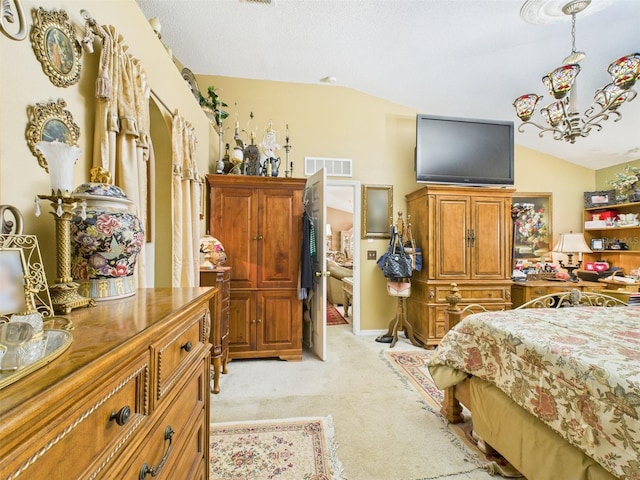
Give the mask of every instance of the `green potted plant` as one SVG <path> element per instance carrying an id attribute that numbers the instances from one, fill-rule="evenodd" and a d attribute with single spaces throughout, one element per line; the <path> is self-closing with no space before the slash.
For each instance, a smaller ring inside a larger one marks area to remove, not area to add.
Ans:
<path id="1" fill-rule="evenodd" d="M 632 192 L 632 198 L 628 199 L 631 201 L 639 201 L 634 197 L 640 197 L 640 189 L 637 184 L 640 173 L 640 168 L 626 165 L 623 172 L 617 172 L 614 179 L 608 181 L 608 183 L 614 187 L 620 196 L 625 196 Z"/>
<path id="2" fill-rule="evenodd" d="M 223 121 L 229 116 L 228 112 L 221 108 L 229 106 L 221 100 L 214 86 L 210 85 L 207 89 L 207 98 L 200 93 L 200 104 L 203 109 L 209 118 L 215 121 L 216 125 L 218 128 L 218 133 L 221 134 Z"/>

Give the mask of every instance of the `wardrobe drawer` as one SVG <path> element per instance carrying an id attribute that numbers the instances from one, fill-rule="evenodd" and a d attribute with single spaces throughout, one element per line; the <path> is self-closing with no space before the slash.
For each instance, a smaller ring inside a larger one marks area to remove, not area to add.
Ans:
<path id="1" fill-rule="evenodd" d="M 1 478 L 35 480 L 57 478 L 80 478 L 97 476 L 107 466 L 117 452 L 125 449 L 130 439 L 147 418 L 148 379 L 149 373 L 148 354 L 146 354 L 125 373 L 116 374 L 106 387 L 91 395 L 90 399 L 74 405 L 64 414 L 51 419 L 46 429 L 42 429 L 29 451 L 32 455 L 15 454 L 20 458 L 18 470 L 0 474 Z"/>
<path id="2" fill-rule="evenodd" d="M 163 338 L 158 344 L 152 347 L 155 354 L 156 367 L 155 371 L 156 381 L 155 400 L 160 400 L 169 392 L 171 388 L 182 375 L 184 370 L 189 364 L 193 355 L 200 355 L 202 345 L 206 344 L 203 336 L 204 332 L 205 310 L 192 318 L 180 330 L 175 330 L 169 335 Z"/>

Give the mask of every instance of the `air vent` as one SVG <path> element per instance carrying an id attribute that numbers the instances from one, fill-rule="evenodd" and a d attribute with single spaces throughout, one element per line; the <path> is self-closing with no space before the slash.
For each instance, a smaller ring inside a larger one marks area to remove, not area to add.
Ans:
<path id="1" fill-rule="evenodd" d="M 267 5 L 275 5 L 275 1 L 277 0 L 238 0 L 242 3 L 249 3 Z"/>
<path id="2" fill-rule="evenodd" d="M 310 176 L 323 168 L 325 168 L 327 176 L 342 177 L 352 177 L 352 159 L 338 158 L 314 157 L 305 157 L 304 169 L 305 171 L 305 176 Z"/>

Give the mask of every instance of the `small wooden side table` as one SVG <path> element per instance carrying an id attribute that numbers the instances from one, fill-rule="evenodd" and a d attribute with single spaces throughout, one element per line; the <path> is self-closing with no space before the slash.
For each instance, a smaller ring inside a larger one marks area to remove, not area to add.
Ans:
<path id="1" fill-rule="evenodd" d="M 220 373 L 227 374 L 227 370 L 229 342 L 230 287 L 231 271 L 231 267 L 227 267 L 221 266 L 214 269 L 200 269 L 200 286 L 217 286 L 218 292 L 210 304 L 211 318 L 210 342 L 212 345 L 212 355 L 211 359 L 214 369 L 214 381 L 212 393 L 217 394 L 220 392 L 219 381 L 220 377 Z"/>
<path id="2" fill-rule="evenodd" d="M 342 288 L 344 296 L 344 315 L 345 317 L 349 316 L 348 311 L 349 307 L 353 305 L 352 301 L 353 295 L 353 277 L 342 277 Z"/>

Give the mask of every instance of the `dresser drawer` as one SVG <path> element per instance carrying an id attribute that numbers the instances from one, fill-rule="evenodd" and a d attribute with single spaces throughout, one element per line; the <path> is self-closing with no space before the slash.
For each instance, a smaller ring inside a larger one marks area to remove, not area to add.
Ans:
<path id="1" fill-rule="evenodd" d="M 204 429 L 204 409 L 206 404 L 204 396 L 209 394 L 207 373 L 208 371 L 205 359 L 198 361 L 199 368 L 195 371 L 191 370 L 192 374 L 175 398 L 171 397 L 170 405 L 165 414 L 160 417 L 140 448 L 126 463 L 125 469 L 121 472 L 111 472 L 108 477 L 122 479 L 141 479 L 162 478 L 166 479 L 189 478 L 181 474 L 175 478 L 169 475 L 176 463 L 180 461 L 182 456 L 187 455 L 192 459 L 197 455 L 203 454 L 204 445 L 200 445 L 198 452 L 191 452 L 192 432 L 198 422 Z"/>
<path id="2" fill-rule="evenodd" d="M 165 337 L 157 344 L 152 347 L 156 361 L 155 400 L 159 401 L 167 394 L 178 379 L 184 374 L 184 370 L 189 364 L 194 355 L 201 355 L 201 347 L 209 340 L 204 338 L 205 311 L 202 311 L 183 324 L 182 328 L 175 330 L 169 335 Z"/>
<path id="3" fill-rule="evenodd" d="M 172 468 L 168 478 L 173 479 L 183 478 L 190 479 L 201 478 L 204 474 L 205 449 L 209 446 L 207 439 L 208 433 L 205 428 L 205 413 L 202 411 L 196 422 L 192 425 L 186 441 L 183 448 L 179 453 L 174 467 Z"/>
<path id="4" fill-rule="evenodd" d="M 486 303 L 503 303 L 509 301 L 511 294 L 511 286 L 462 286 L 458 285 L 459 294 L 462 298 L 462 301 L 466 303 L 479 303 L 484 305 Z M 450 285 L 436 285 L 436 296 L 437 302 L 441 302 L 447 304 L 446 296 L 450 293 Z"/>
<path id="5" fill-rule="evenodd" d="M 42 429 L 37 439 L 37 448 L 31 446 L 30 455 L 14 452 L 20 460 L 13 465 L 20 465 L 16 471 L 6 473 L 5 480 L 22 479 L 35 480 L 57 478 L 99 478 L 101 471 L 108 466 L 115 454 L 125 449 L 132 435 L 143 425 L 147 415 L 148 398 L 149 356 L 146 354 L 125 371 L 116 372 L 109 380 L 109 387 L 92 394 L 90 400 L 72 406 L 68 412 L 51 419 L 46 429 Z"/>

